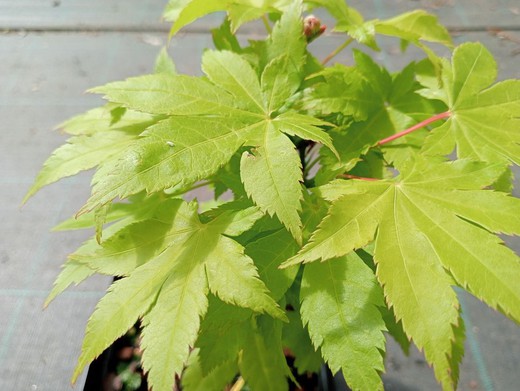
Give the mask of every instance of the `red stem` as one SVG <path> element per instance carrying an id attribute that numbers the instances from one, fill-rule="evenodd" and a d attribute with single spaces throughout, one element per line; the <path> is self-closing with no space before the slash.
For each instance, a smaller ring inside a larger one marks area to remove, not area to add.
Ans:
<path id="1" fill-rule="evenodd" d="M 407 129 L 393 135 L 378 142 L 377 145 L 382 145 L 392 141 L 396 139 L 406 135 L 414 131 L 424 127 L 431 123 L 441 119 L 448 118 L 451 116 L 451 112 L 447 111 L 433 116 Z"/>
<path id="2" fill-rule="evenodd" d="M 369 181 L 377 181 L 380 180 L 376 178 L 372 178 L 362 177 L 358 176 L 349 174 L 341 174 L 337 176 L 340 177 L 348 179 L 355 179 Z"/>

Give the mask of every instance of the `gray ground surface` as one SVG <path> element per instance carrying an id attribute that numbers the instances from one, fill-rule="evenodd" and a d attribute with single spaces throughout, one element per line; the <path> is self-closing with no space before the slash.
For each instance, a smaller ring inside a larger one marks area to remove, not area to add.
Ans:
<path id="1" fill-rule="evenodd" d="M 99 97 L 82 94 L 88 87 L 151 71 L 155 55 L 166 42 L 167 24 L 159 23 L 163 0 L 28 0 L 0 1 L 0 116 L 1 120 L 0 185 L 1 202 L 0 248 L 0 390 L 68 390 L 70 376 L 78 355 L 87 318 L 109 282 L 104 278 L 94 278 L 62 295 L 43 312 L 42 305 L 64 260 L 90 233 L 83 232 L 49 233 L 50 227 L 74 214 L 89 195 L 89 175 L 82 175 L 61 182 L 41 191 L 20 211 L 20 202 L 46 157 L 65 139 L 52 128 L 67 118 L 99 104 Z M 370 1 L 354 1 L 368 18 L 377 17 L 384 18 L 409 9 L 421 7 L 437 14 L 455 33 L 456 43 L 477 39 L 487 45 L 499 61 L 499 78 L 520 78 L 520 5 L 519 1 L 445 0 L 420 1 L 374 0 Z M 468 295 L 462 295 L 462 299 L 468 333 L 466 352 L 461 371 L 460 390 L 511 391 L 520 390 L 520 330 L 513 323 Z M 387 355 L 387 370 L 385 381 L 388 391 L 427 391 L 439 389 L 428 366 L 419 351 L 406 358 L 392 342 Z M 199 60 L 202 49 L 211 44 L 206 29 L 219 23 L 221 16 L 212 16 L 181 33 L 171 44 L 169 49 L 182 73 L 199 73 Z M 402 56 L 396 41 L 383 41 L 384 51 L 376 57 L 392 69 L 398 69 L 417 54 L 414 50 Z M 329 36 L 313 43 L 313 49 L 322 57 L 342 42 L 340 37 Z M 244 34 L 255 34 L 259 27 L 252 25 L 243 30 Z M 75 388 L 82 389 L 84 375 Z M 338 61 L 351 61 L 348 57 L 339 56 Z M 518 251 L 520 245 L 516 241 L 512 243 Z"/>

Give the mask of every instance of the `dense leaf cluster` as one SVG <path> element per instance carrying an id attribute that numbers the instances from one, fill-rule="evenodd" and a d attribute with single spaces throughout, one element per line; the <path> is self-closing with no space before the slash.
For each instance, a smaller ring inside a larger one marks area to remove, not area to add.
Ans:
<path id="1" fill-rule="evenodd" d="M 424 353 L 444 391 L 455 389 L 463 351 L 464 327 L 454 286 L 460 286 L 515 321 L 520 321 L 520 260 L 495 234 L 520 234 L 520 201 L 511 196 L 511 165 L 520 163 L 520 80 L 496 82 L 496 65 L 490 53 L 479 43 L 465 43 L 454 49 L 451 59 L 439 58 L 426 43 L 432 42 L 452 48 L 450 37 L 434 16 L 418 10 L 387 20 L 367 20 L 341 0 L 187 0 L 170 2 L 164 16 L 174 21 L 171 35 L 205 14 L 224 10 L 228 15 L 222 26 L 212 32 L 215 49 L 203 52 L 201 78 L 179 74 L 164 50 L 158 58 L 155 73 L 108 84 L 90 91 L 103 94 L 109 103 L 65 122 L 61 128 L 72 137 L 48 159 L 27 197 L 51 182 L 96 167 L 91 196 L 75 218 L 60 224 L 59 229 L 95 228 L 96 235 L 69 256 L 48 300 L 95 273 L 124 277 L 113 283 L 91 316 L 74 378 L 109 345 L 141 319 L 143 364 L 154 391 L 171 390 L 177 375 L 186 390 L 221 390 L 239 376 L 254 390 L 286 390 L 293 378 L 283 353 L 294 355 L 298 373 L 317 371 L 325 361 L 334 373 L 341 370 L 352 390 L 381 390 L 386 331 L 407 350 L 411 339 Z M 325 7 L 336 20 L 336 31 L 345 35 L 345 48 L 352 40 L 377 51 L 377 34 L 389 35 L 424 50 L 426 58 L 392 74 L 374 61 L 366 51 L 353 50 L 354 64 L 325 67 L 307 49 L 302 13 L 317 7 Z M 268 38 L 241 45 L 234 34 L 242 24 L 262 17 L 268 31 Z M 214 191 L 216 201 L 206 204 L 184 201 L 185 194 L 202 185 Z"/>

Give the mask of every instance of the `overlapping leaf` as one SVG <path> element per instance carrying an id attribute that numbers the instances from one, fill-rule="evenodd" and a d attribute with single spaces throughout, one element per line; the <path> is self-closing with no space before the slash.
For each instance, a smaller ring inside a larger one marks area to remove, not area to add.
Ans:
<path id="1" fill-rule="evenodd" d="M 384 289 L 388 304 L 393 306 L 397 319 L 401 320 L 405 331 L 419 347 L 424 348 L 427 359 L 434 365 L 436 375 L 446 389 L 453 389 L 454 383 L 451 357 L 456 357 L 450 341 L 455 339 L 454 327 L 458 326 L 458 304 L 452 288 L 452 279 L 494 308 L 502 311 L 513 319 L 520 320 L 520 291 L 517 284 L 520 268 L 518 257 L 490 232 L 520 234 L 520 221 L 511 217 L 520 214 L 520 201 L 505 194 L 481 189 L 493 183 L 503 170 L 503 164 L 488 164 L 465 161 L 433 164 L 420 160 L 402 173 L 402 177 L 389 181 L 340 181 L 323 188 L 320 193 L 333 202 L 328 214 L 301 252 L 288 261 L 286 265 L 317 260 L 325 260 L 344 255 L 371 242 L 375 237 L 376 247 L 374 256 L 377 264 L 377 276 Z"/>
<path id="2" fill-rule="evenodd" d="M 340 369 L 352 390 L 383 390 L 383 385 L 379 373 L 384 370 L 383 357 L 381 353 L 385 347 L 385 339 L 383 333 L 385 326 L 378 308 L 383 305 L 381 288 L 376 282 L 373 273 L 354 252 L 346 257 L 331 260 L 324 264 L 314 263 L 305 266 L 302 280 L 301 297 L 302 301 L 301 312 L 303 322 L 308 325 L 310 335 L 315 347 L 321 347 L 322 355 L 334 374 Z"/>
<path id="3" fill-rule="evenodd" d="M 195 204 L 189 205 L 173 199 L 169 214 L 171 221 L 167 225 L 167 214 L 161 213 L 161 220 L 147 220 L 124 229 L 112 240 L 108 240 L 104 247 L 93 254 L 94 259 L 86 259 L 101 269 L 108 267 L 116 271 L 118 262 L 123 270 L 126 263 L 134 264 L 127 267 L 129 276 L 115 283 L 107 295 L 101 300 L 89 321 L 82 353 L 74 377 L 78 376 L 84 366 L 99 354 L 114 340 L 128 329 L 139 317 L 143 317 L 144 327 L 142 345 L 144 349 L 143 361 L 151 385 L 159 389 L 172 388 L 174 373 L 180 373 L 198 334 L 199 320 L 207 310 L 207 295 L 210 290 L 225 301 L 260 312 L 265 312 L 279 318 L 286 319 L 284 313 L 268 295 L 267 290 L 260 279 L 251 259 L 244 254 L 244 247 L 223 234 L 238 235 L 251 226 L 255 219 L 261 216 L 255 208 L 237 214 L 230 210 L 203 225 L 199 220 Z M 135 245 L 128 248 L 123 246 L 124 236 L 135 235 Z M 146 258 L 140 265 L 132 261 L 133 256 Z M 162 366 L 157 365 L 157 357 L 161 357 Z"/>
<path id="4" fill-rule="evenodd" d="M 325 148 L 321 153 L 322 169 L 318 176 L 320 183 L 334 178 L 337 174 L 351 169 L 370 148 L 376 145 L 378 141 L 410 126 L 417 120 L 427 118 L 438 109 L 445 109 L 416 94 L 420 86 L 414 80 L 414 65 L 412 64 L 393 76 L 373 61 L 370 57 L 359 51 L 353 51 L 357 67 L 348 67 L 337 65 L 319 74 L 325 78 L 325 82 L 316 84 L 314 90 L 306 101 L 306 107 L 320 111 L 322 115 L 336 112 L 353 118 L 353 122 L 344 127 L 339 127 L 330 132 L 335 149 L 339 152 L 340 160 Z M 406 148 L 408 140 L 393 143 L 391 148 L 385 150 L 388 161 L 407 160 L 410 154 Z M 398 148 L 399 143 L 402 148 Z"/>
<path id="5" fill-rule="evenodd" d="M 165 17 L 169 20 L 175 22 L 170 32 L 171 36 L 178 32 L 181 28 L 206 15 L 220 11 L 226 11 L 231 22 L 231 26 L 234 32 L 243 24 L 252 20 L 256 19 L 269 12 L 275 12 L 280 13 L 288 7 L 293 2 L 289 0 L 262 0 L 258 1 L 248 0 L 184 0 L 180 2 L 173 0 L 169 2 L 165 12 Z"/>
<path id="6" fill-rule="evenodd" d="M 285 359 L 281 342 L 282 324 L 266 317 L 261 317 L 256 320 L 251 321 L 250 331 L 246 332 L 242 354 L 239 364 L 240 371 L 242 375 L 251 388 L 255 390 L 260 390 L 287 391 L 287 376 L 290 372 Z"/>
<path id="7" fill-rule="evenodd" d="M 432 61 L 439 62 L 433 51 L 420 41 L 434 42 L 448 46 L 452 46 L 451 38 L 446 28 L 439 23 L 436 16 L 428 13 L 422 10 L 417 10 L 405 13 L 389 19 L 383 20 L 376 19 L 365 21 L 363 17 L 356 9 L 349 7 L 345 1 L 341 0 L 306 0 L 305 3 L 312 7 L 325 7 L 335 19 L 337 23 L 334 30 L 348 33 L 353 39 L 374 49 L 378 49 L 375 37 L 376 33 L 399 38 L 405 42 L 413 44 L 424 50 Z"/>
<path id="8" fill-rule="evenodd" d="M 267 67 L 259 79 L 249 63 L 236 53 L 225 51 L 209 51 L 204 54 L 202 67 L 208 79 L 163 73 L 135 78 L 111 84 L 92 90 L 106 94 L 108 99 L 131 109 L 171 116 L 146 130 L 141 138 L 120 154 L 119 161 L 103 165 L 94 176 L 93 195 L 79 214 L 87 212 L 118 197 L 123 198 L 143 190 L 153 192 L 175 186 L 185 187 L 201 179 L 210 177 L 229 161 L 238 148 L 244 145 L 257 148 L 248 156 L 256 156 L 256 165 L 243 156 L 241 167 L 241 177 L 248 195 L 265 212 L 276 215 L 297 240 L 301 240 L 301 224 L 299 216 L 301 197 L 299 158 L 292 143 L 284 133 L 320 142 L 332 148 L 330 138 L 319 126 L 329 125 L 314 118 L 292 112 L 273 114 L 299 86 L 305 50 L 299 7 L 295 5 L 286 13 L 275 27 L 267 46 L 267 60 L 285 66 L 278 71 L 294 82 L 288 85 Z M 286 44 L 287 34 L 294 38 Z"/>
<path id="9" fill-rule="evenodd" d="M 443 76 L 446 81 L 443 88 L 446 92 L 448 107 L 452 114 L 443 126 L 437 128 L 427 140 L 424 146 L 424 151 L 429 154 L 450 154 L 456 145 L 457 157 L 474 159 L 493 162 L 498 160 L 507 161 L 520 165 L 520 133 L 518 129 L 520 125 L 520 80 L 508 80 L 492 85 L 496 77 L 496 64 L 492 56 L 486 48 L 480 43 L 466 43 L 459 46 L 453 53 L 452 66 L 443 69 Z"/>

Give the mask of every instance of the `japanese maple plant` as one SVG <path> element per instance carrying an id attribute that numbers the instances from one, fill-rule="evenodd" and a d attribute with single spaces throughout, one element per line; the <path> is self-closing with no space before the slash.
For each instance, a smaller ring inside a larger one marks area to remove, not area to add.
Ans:
<path id="1" fill-rule="evenodd" d="M 155 72 L 91 89 L 109 102 L 63 123 L 62 130 L 72 136 L 47 161 L 26 198 L 45 185 L 93 167 L 92 195 L 74 218 L 59 225 L 61 229 L 93 228 L 95 235 L 68 258 L 47 301 L 95 273 L 121 277 L 112 283 L 90 318 L 73 382 L 89 363 L 140 320 L 142 360 L 149 384 L 155 391 L 171 390 L 178 383 L 186 390 L 221 390 L 233 384 L 236 391 L 246 384 L 251 390 L 287 390 L 294 378 L 285 358 L 292 355 L 297 373 L 314 372 L 326 364 L 334 374 L 340 370 L 352 390 L 381 390 L 386 337 L 393 336 L 407 352 L 411 340 L 423 352 L 443 390 L 456 390 L 465 332 L 455 286 L 462 288 L 515 321 L 520 321 L 520 261 L 496 234 L 520 234 L 520 201 L 512 196 L 512 165 L 520 165 L 520 80 L 495 81 L 498 67 L 488 50 L 481 43 L 466 43 L 454 48 L 447 30 L 425 11 L 412 11 L 387 20 L 367 20 L 341 0 L 186 0 L 169 2 L 165 15 L 174 22 L 170 36 L 208 12 L 226 11 L 225 22 L 212 32 L 215 47 L 201 53 L 203 77 L 180 74 L 164 50 L 158 58 Z M 372 59 L 380 34 L 419 48 L 425 56 L 393 74 Z M 319 20 L 308 13 L 316 8 L 324 8 L 334 17 L 336 36 L 344 35 L 344 43 L 327 57 L 319 59 L 309 52 L 308 43 L 324 32 Z M 265 39 L 240 42 L 235 33 L 245 23 L 256 19 L 265 23 Z M 186 194 L 201 186 L 214 193 L 213 202 L 186 201 Z M 356 43 L 350 63 L 330 65 L 332 57 Z M 430 43 L 450 53 L 447 59 L 436 54 Z"/>

